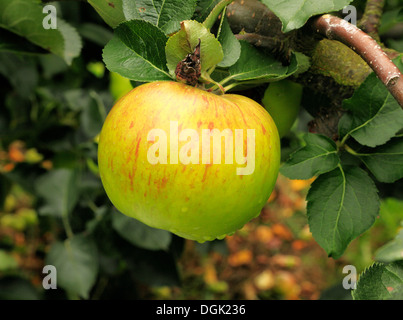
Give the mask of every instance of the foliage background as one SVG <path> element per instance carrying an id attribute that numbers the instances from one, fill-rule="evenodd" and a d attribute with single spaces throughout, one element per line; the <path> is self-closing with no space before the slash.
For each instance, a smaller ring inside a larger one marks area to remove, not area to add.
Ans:
<path id="1" fill-rule="evenodd" d="M 307 225 L 305 197 L 312 180 L 289 180 L 280 174 L 275 191 L 260 215 L 235 234 L 222 240 L 201 244 L 182 239 L 166 232 L 154 230 L 123 216 L 114 209 L 105 194 L 100 181 L 97 166 L 97 137 L 106 115 L 116 100 L 133 84 L 106 69 L 102 57 L 102 50 L 112 37 L 112 30 L 88 4 L 75 2 L 57 3 L 58 15 L 75 27 L 81 39 L 81 53 L 69 65 L 60 57 L 50 54 L 21 54 L 27 43 L 13 42 L 13 47 L 8 46 L 11 33 L 4 29 L 0 29 L 0 102 L 0 299 L 293 299 L 351 299 L 351 293 L 341 288 L 344 265 L 353 264 L 359 273 L 371 265 L 378 249 L 398 234 L 403 216 L 403 182 L 400 180 L 392 184 L 377 184 L 382 199 L 380 215 L 374 227 L 352 242 L 340 259 L 330 259 L 314 240 Z M 284 160 L 303 144 L 301 133 L 305 132 L 311 116 L 303 109 L 291 132 L 282 140 Z M 56 265 L 58 272 L 58 290 L 44 290 L 42 286 L 42 267 L 47 264 Z M 403 51 L 403 38 L 386 39 L 393 48 Z M 264 87 L 260 87 L 250 93 L 258 101 Z M 390 13 L 400 6 L 392 2 Z"/>

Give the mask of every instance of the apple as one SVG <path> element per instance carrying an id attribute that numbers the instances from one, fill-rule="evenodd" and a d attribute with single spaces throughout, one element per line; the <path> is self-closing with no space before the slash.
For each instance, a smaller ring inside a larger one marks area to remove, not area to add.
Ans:
<path id="1" fill-rule="evenodd" d="M 171 81 L 156 81 L 136 87 L 118 101 L 108 114 L 99 137 L 98 162 L 101 180 L 108 197 L 119 211 L 152 227 L 167 230 L 182 237 L 202 242 L 221 238 L 233 233 L 259 214 L 267 201 L 275 185 L 280 165 L 280 141 L 276 126 L 269 114 L 260 104 L 244 96 L 231 94 L 218 95 L 182 83 Z"/>
<path id="2" fill-rule="evenodd" d="M 114 72 L 110 72 L 110 83 L 109 85 L 110 91 L 112 95 L 115 100 L 116 101 L 133 89 L 133 87 L 131 84 L 130 80 L 124 77 L 119 74 Z"/>
<path id="3" fill-rule="evenodd" d="M 276 124 L 280 137 L 280 138 L 287 134 L 290 130 L 298 116 L 302 97 L 303 88 L 300 84 L 287 80 L 282 80 L 280 81 L 270 83 L 266 90 L 262 99 L 262 103 L 265 108 L 270 114 Z"/>

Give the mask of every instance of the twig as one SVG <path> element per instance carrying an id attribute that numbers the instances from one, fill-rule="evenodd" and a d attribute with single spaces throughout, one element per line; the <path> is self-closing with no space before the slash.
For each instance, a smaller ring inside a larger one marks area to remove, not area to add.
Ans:
<path id="1" fill-rule="evenodd" d="M 349 23 L 345 20 L 328 14 L 316 18 L 313 22 L 313 26 L 317 32 L 333 40 L 337 40 L 348 46 L 362 57 L 377 75 L 400 105 L 403 109 L 403 76 L 399 70 L 373 38 L 355 26 Z"/>
<path id="2" fill-rule="evenodd" d="M 379 41 L 379 37 L 378 30 L 380 23 L 380 19 L 382 15 L 384 6 L 385 4 L 385 0 L 368 0 L 365 9 L 363 16 L 359 22 L 359 26 L 363 31 L 371 36 L 375 39 Z"/>

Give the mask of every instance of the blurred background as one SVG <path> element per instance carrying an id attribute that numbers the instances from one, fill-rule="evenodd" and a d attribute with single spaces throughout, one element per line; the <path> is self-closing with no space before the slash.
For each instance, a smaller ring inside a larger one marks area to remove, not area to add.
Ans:
<path id="1" fill-rule="evenodd" d="M 280 175 L 275 190 L 261 214 L 233 235 L 219 241 L 200 243 L 183 239 L 166 232 L 152 229 L 122 215 L 113 208 L 102 187 L 97 166 L 97 138 L 106 115 L 116 100 L 136 84 L 106 70 L 102 61 L 102 49 L 112 36 L 112 32 L 91 7 L 83 3 L 57 3 L 58 14 L 77 28 L 82 39 L 82 54 L 69 66 L 58 56 L 47 54 L 22 54 L 24 45 L 4 49 L 0 43 L 0 299 L 248 299 L 282 300 L 351 299 L 350 292 L 342 288 L 343 266 L 354 265 L 359 273 L 372 264 L 375 251 L 396 236 L 403 220 L 403 189 L 401 181 L 393 185 L 380 186 L 382 201 L 380 216 L 374 227 L 352 242 L 343 256 L 336 260 L 328 258 L 312 237 L 307 224 L 305 197 L 312 181 L 289 180 Z M 301 145 L 301 133 L 306 132 L 309 116 L 301 110 L 300 118 L 291 131 L 282 141 L 284 159 Z M 57 266 L 57 290 L 43 289 L 43 267 L 49 264 Z M 402 52 L 403 40 L 392 38 L 390 44 Z M 252 95 L 258 102 L 264 88 L 256 88 Z M 9 39 L 9 32 L 1 29 L 0 39 Z"/>

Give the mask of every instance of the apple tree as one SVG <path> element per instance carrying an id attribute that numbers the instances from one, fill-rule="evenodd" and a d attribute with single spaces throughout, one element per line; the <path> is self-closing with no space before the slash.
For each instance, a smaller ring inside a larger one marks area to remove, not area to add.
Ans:
<path id="1" fill-rule="evenodd" d="M 132 89 L 136 90 L 145 84 L 163 81 L 178 82 L 218 96 L 237 94 L 261 104 L 276 122 L 281 139 L 281 163 L 280 174 L 290 179 L 313 181 L 306 197 L 306 218 L 313 237 L 330 259 L 340 259 L 352 241 L 371 229 L 379 215 L 381 200 L 387 198 L 403 199 L 403 55 L 402 3 L 391 0 L 317 0 L 313 1 L 235 0 L 86 0 L 78 1 L 0 0 L 0 91 L 1 95 L 0 128 L 0 239 L 8 238 L 7 225 L 17 226 L 33 239 L 32 229 L 43 247 L 34 243 L 29 247 L 42 257 L 45 264 L 55 266 L 58 274 L 58 286 L 64 291 L 37 290 L 21 277 L 11 256 L 0 248 L 0 287 L 12 288 L 5 293 L 0 289 L 0 298 L 99 298 L 115 297 L 137 298 L 131 282 L 172 286 L 180 284 L 180 277 L 176 262 L 183 249 L 185 239 L 164 229 L 155 229 L 119 212 L 109 199 L 102 184 L 98 162 L 99 134 L 116 101 Z M 390 242 L 378 250 L 373 263 L 364 271 L 352 293 L 353 299 L 401 299 L 403 295 L 403 245 L 401 233 L 390 237 Z M 157 186 L 137 179 L 143 193 Z M 221 204 L 240 200 L 223 192 Z M 116 157 L 125 154 L 126 150 L 115 150 Z M 145 110 L 131 116 L 141 118 Z M 0 245 L 7 248 L 6 241 L 0 240 Z M 223 121 L 229 116 L 219 112 Z M 1 218 L 8 212 L 12 212 L 7 219 Z M 245 182 L 243 188 L 254 186 Z"/>

